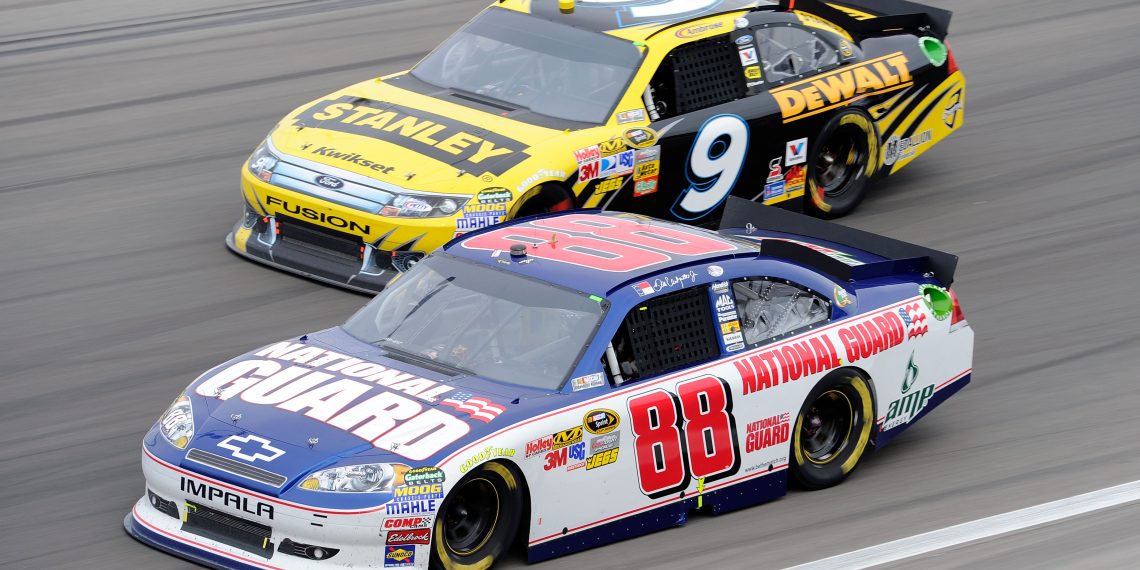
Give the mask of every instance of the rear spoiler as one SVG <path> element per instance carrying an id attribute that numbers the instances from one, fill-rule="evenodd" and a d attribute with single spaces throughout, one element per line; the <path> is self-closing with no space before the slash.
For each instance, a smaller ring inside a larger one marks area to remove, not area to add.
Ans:
<path id="1" fill-rule="evenodd" d="M 821 0 L 779 0 L 779 10 L 802 10 L 838 24 L 854 35 L 861 37 L 869 37 L 893 33 L 902 30 L 909 30 L 934 36 L 941 40 L 946 39 L 952 14 L 950 11 L 906 0 L 843 0 L 828 2 Z"/>
<path id="2" fill-rule="evenodd" d="M 798 262 L 822 271 L 842 280 L 857 280 L 908 273 L 931 273 L 947 288 L 952 284 L 958 260 L 957 256 L 778 208 L 767 206 L 731 195 L 727 200 L 718 230 L 752 228 L 802 236 L 836 243 L 886 258 L 882 261 L 866 263 L 861 265 L 849 265 L 814 249 L 793 242 L 777 239 L 762 240 L 761 249 L 762 254 Z"/>

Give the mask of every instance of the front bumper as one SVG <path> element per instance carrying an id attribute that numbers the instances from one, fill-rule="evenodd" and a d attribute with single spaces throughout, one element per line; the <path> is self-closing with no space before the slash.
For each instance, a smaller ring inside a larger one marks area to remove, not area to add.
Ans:
<path id="1" fill-rule="evenodd" d="M 336 511 L 312 508 L 255 493 L 187 470 L 154 457 L 144 450 L 142 461 L 147 490 L 124 519 L 124 527 L 127 533 L 144 544 L 212 568 L 237 569 L 289 569 L 312 570 L 342 568 L 428 568 L 429 544 L 385 546 L 384 507 L 371 507 L 350 511 Z M 203 487 L 217 489 L 217 493 L 202 493 Z M 404 551 L 400 557 L 390 556 L 392 550 Z M 271 512 L 261 505 L 272 505 Z"/>
<path id="2" fill-rule="evenodd" d="M 273 239 L 277 220 L 273 217 L 266 217 L 259 225 L 264 226 L 262 230 L 245 227 L 243 221 L 239 221 L 225 239 L 226 245 L 233 252 L 243 257 L 275 268 L 362 293 L 375 294 L 382 290 L 399 272 L 391 263 L 393 253 L 364 246 L 356 259 L 296 243 Z M 415 252 L 410 255 L 405 254 L 409 259 L 422 257 L 423 253 Z M 378 262 L 389 261 L 384 268 Z"/>
<path id="3" fill-rule="evenodd" d="M 458 217 L 397 218 L 375 215 L 259 179 L 243 168 L 240 182 L 246 209 L 226 239 L 227 247 L 241 256 L 273 267 L 359 292 L 375 294 L 380 291 L 398 274 L 454 237 L 458 230 Z M 341 171 L 329 168 L 331 172 L 348 177 Z"/>

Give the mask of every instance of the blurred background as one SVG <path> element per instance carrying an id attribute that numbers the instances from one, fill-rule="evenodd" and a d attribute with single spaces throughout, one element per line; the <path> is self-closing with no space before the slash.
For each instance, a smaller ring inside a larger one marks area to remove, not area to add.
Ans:
<path id="1" fill-rule="evenodd" d="M 150 424 L 184 386 L 213 364 L 272 340 L 336 325 L 367 299 L 243 261 L 226 251 L 222 240 L 240 213 L 238 168 L 279 117 L 309 100 L 347 84 L 407 68 L 487 3 L 482 1 L 344 0 L 244 1 L 99 0 L 2 0 L 0 15 L 0 568 L 188 568 L 190 564 L 135 543 L 121 531 L 122 518 L 143 491 L 138 445 Z M 538 568 L 779 568 L 1140 478 L 1140 392 L 1135 388 L 1140 357 L 1140 195 L 1140 51 L 1140 2 L 1107 0 L 931 0 L 955 12 L 949 42 L 968 82 L 964 128 L 897 175 L 878 184 L 859 210 L 842 223 L 959 254 L 956 288 L 977 335 L 975 382 L 863 465 L 845 485 L 817 493 L 794 492 L 780 501 L 718 517 L 696 516 L 686 526 L 548 562 Z M 1019 567 L 1121 568 L 1134 566 L 1140 506 L 1126 506 L 897 563 L 906 568 Z M 518 553 L 502 567 L 522 566 Z"/>

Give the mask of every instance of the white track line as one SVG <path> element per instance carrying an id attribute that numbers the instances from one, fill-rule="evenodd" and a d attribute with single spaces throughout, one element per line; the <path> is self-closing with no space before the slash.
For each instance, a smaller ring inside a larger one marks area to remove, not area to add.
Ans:
<path id="1" fill-rule="evenodd" d="M 1140 500 L 1140 480 L 965 523 L 885 543 L 792 567 L 785 570 L 858 570 L 893 562 L 961 544 L 1044 524 L 1135 501 Z"/>

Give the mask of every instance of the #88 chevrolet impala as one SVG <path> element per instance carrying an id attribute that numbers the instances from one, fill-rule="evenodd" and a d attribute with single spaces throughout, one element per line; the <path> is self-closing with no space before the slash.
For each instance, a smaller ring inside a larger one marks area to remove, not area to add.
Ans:
<path id="1" fill-rule="evenodd" d="M 966 82 L 945 42 L 950 12 L 901 0 L 780 0 L 582 0 L 562 11 L 555 0 L 505 0 L 490 6 L 410 70 L 359 83 L 299 107 L 283 119 L 251 156 L 240 177 L 246 210 L 226 240 L 232 250 L 250 259 L 357 290 L 377 292 L 396 274 L 459 234 L 514 218 L 582 206 L 638 213 L 714 226 L 728 195 L 833 217 L 850 212 L 862 200 L 871 178 L 895 173 L 961 126 Z"/>
<path id="2" fill-rule="evenodd" d="M 683 523 L 695 509 L 716 514 L 778 498 L 791 480 L 814 490 L 844 481 L 871 448 L 883 445 L 965 385 L 971 374 L 973 335 L 950 288 L 956 257 L 735 198 L 732 211 L 719 232 L 624 214 L 590 211 L 547 214 L 476 231 L 452 241 L 396 280 L 342 326 L 269 345 L 206 372 L 178 397 L 145 437 L 142 455 L 146 491 L 124 520 L 129 533 L 147 544 L 208 565 L 225 568 L 487 568 L 521 537 L 533 562 Z"/>

